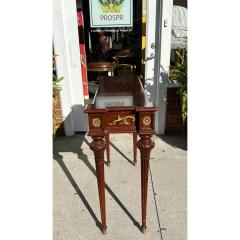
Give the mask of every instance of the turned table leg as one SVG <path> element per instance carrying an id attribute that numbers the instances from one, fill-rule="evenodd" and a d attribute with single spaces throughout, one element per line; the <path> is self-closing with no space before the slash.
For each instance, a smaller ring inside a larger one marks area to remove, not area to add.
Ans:
<path id="1" fill-rule="evenodd" d="M 144 234 L 146 231 L 146 227 L 147 229 L 146 223 L 147 203 L 148 180 L 150 152 L 154 147 L 154 145 L 155 145 L 152 139 L 151 140 L 152 135 L 140 135 L 140 139 L 137 144 L 141 154 L 141 190 L 142 210 L 142 223 L 141 230 Z"/>
<path id="2" fill-rule="evenodd" d="M 96 171 L 98 185 L 99 197 L 100 207 L 101 217 L 102 223 L 101 230 L 103 234 L 106 234 L 106 228 L 107 230 L 106 221 L 106 216 L 105 197 L 105 189 L 104 170 L 104 152 L 107 146 L 107 143 L 102 139 L 105 137 L 101 136 L 98 137 L 92 136 L 93 140 L 90 145 L 90 149 L 94 152 L 95 157 Z"/>

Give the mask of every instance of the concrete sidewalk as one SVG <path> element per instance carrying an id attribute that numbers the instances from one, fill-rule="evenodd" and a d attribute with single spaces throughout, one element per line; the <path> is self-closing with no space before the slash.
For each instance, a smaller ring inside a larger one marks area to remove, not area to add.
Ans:
<path id="1" fill-rule="evenodd" d="M 114 134 L 110 135 L 111 147 L 111 167 L 105 167 L 107 228 L 107 234 L 103 236 L 99 228 L 100 212 L 95 167 L 95 163 L 93 153 L 89 148 L 91 138 L 82 134 L 78 134 L 72 137 L 67 137 L 55 138 L 54 143 L 53 180 L 53 237 L 54 240 L 96 240 L 100 239 L 113 240 L 139 240 L 143 239 L 148 240 L 187 240 L 186 214 L 187 197 L 186 194 L 187 185 L 186 138 L 182 137 L 178 137 L 154 136 L 155 146 L 151 154 L 148 193 L 147 226 L 147 232 L 143 235 L 139 229 L 141 222 L 141 191 L 140 168 L 140 154 L 138 150 L 138 161 L 137 166 L 132 165 L 133 154 L 132 147 L 132 136 L 129 134 Z"/>

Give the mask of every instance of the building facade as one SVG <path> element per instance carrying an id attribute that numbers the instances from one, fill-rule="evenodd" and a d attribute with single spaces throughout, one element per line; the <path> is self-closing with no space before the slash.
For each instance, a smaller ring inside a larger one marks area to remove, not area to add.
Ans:
<path id="1" fill-rule="evenodd" d="M 91 99 L 90 89 L 95 83 L 95 77 L 88 72 L 88 65 L 93 55 L 94 43 L 95 36 L 101 35 L 92 31 L 91 25 L 88 21 L 90 13 L 89 6 L 84 5 L 87 1 L 70 0 L 66 1 L 62 0 L 53 0 L 53 39 L 54 51 L 58 56 L 56 59 L 57 75 L 64 78 L 61 84 L 62 88 L 60 94 L 58 107 L 61 106 L 61 119 L 59 124 L 63 126 L 67 136 L 73 135 L 77 132 L 88 131 L 87 117 L 83 112 L 85 106 Z M 135 44 L 138 48 L 133 50 L 135 58 L 129 56 L 123 60 L 124 65 L 129 65 L 132 72 L 133 68 L 136 74 L 142 74 L 144 78 L 143 84 L 149 99 L 157 104 L 160 110 L 156 117 L 156 130 L 157 134 L 164 134 L 166 129 L 166 119 L 169 125 L 169 118 L 167 118 L 167 97 L 168 89 L 174 87 L 178 87 L 177 83 L 172 82 L 170 85 L 168 80 L 171 49 L 171 36 L 172 16 L 173 0 L 146 0 L 144 1 L 132 1 L 134 9 L 133 16 L 133 27 L 127 31 L 134 32 L 134 34 L 123 32 L 127 29 L 123 27 L 121 31 L 117 28 L 110 34 L 106 33 L 105 38 L 110 35 L 110 47 L 116 49 L 121 48 L 125 44 L 126 46 L 131 45 L 131 40 L 129 44 L 126 39 L 140 39 Z M 79 10 L 82 11 L 84 21 L 83 32 L 79 29 Z M 89 94 L 86 95 L 84 81 L 86 81 L 84 66 L 86 67 Z M 81 42 L 84 46 L 86 51 L 85 56 L 81 50 Z M 141 27 L 137 27 L 140 23 Z M 122 38 L 122 42 L 118 39 Z"/>

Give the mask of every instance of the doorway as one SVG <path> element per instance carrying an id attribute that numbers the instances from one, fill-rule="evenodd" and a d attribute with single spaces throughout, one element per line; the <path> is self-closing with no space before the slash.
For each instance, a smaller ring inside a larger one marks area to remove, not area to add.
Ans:
<path id="1" fill-rule="evenodd" d="M 111 26 L 111 24 L 99 27 L 92 26 L 92 14 L 91 4 L 95 3 L 94 8 L 101 7 L 101 3 L 107 2 L 111 3 L 116 1 L 87 1 L 76 0 L 77 11 L 79 24 L 78 25 L 79 41 L 81 56 L 81 61 L 85 62 L 86 70 L 82 69 L 85 103 L 91 103 L 94 97 L 99 84 L 99 76 L 109 75 L 111 76 L 134 75 L 143 75 L 142 82 L 144 86 L 144 74 L 145 70 L 144 63 L 145 52 L 144 43 L 144 37 L 146 34 L 146 29 L 144 20 L 146 17 L 142 13 L 147 11 L 142 9 L 146 4 L 142 3 L 142 1 L 117 1 L 122 4 L 130 3 L 132 8 L 132 22 L 131 26 Z M 108 14 L 109 5 L 105 5 L 107 6 L 105 17 L 117 18 L 118 15 Z M 83 43 L 84 47 L 81 46 Z"/>

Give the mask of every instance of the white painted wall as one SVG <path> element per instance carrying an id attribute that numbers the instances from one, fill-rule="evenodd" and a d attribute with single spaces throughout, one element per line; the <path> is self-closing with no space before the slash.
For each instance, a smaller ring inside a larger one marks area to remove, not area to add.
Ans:
<path id="1" fill-rule="evenodd" d="M 83 112 L 84 105 L 84 101 L 82 79 L 80 56 L 79 44 L 78 35 L 78 30 L 76 6 L 76 0 L 53 0 L 53 39 L 55 54 L 60 55 L 56 58 L 57 72 L 59 77 L 63 76 L 64 78 L 62 82 L 62 90 L 60 94 L 62 102 L 62 109 L 63 117 L 65 120 L 64 124 L 65 128 L 66 135 L 70 136 L 74 134 L 75 131 L 82 131 L 87 130 L 87 125 L 86 116 Z"/>

